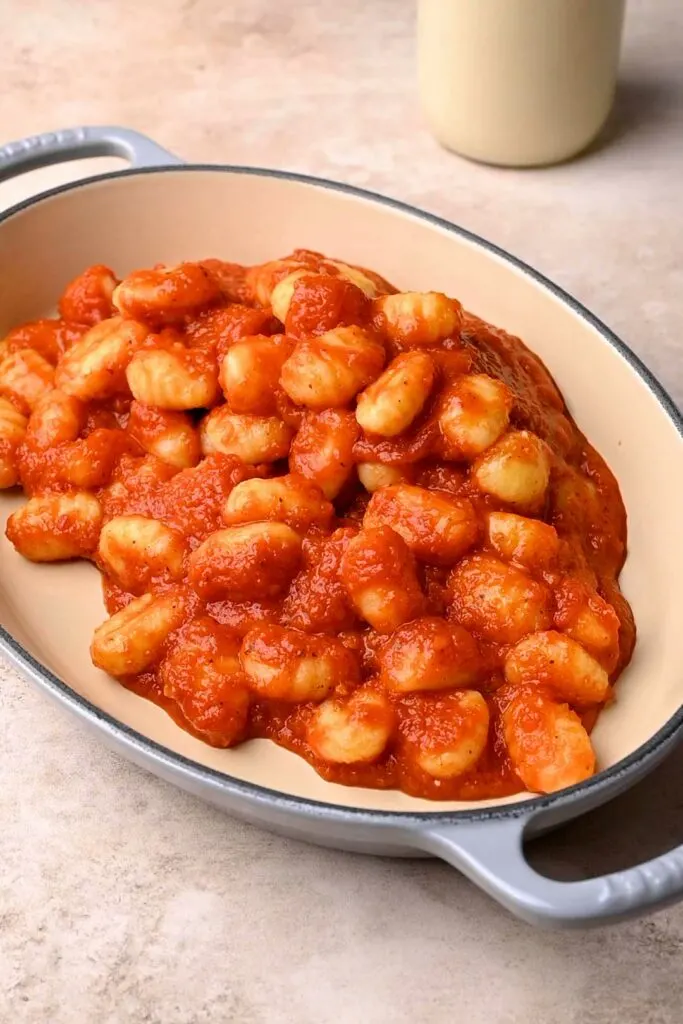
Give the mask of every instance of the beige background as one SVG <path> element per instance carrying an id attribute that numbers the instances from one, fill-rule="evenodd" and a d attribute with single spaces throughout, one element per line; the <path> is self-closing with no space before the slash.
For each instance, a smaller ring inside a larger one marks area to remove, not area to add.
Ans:
<path id="1" fill-rule="evenodd" d="M 544 934 L 517 923 L 445 865 L 435 862 L 383 862 L 301 846 L 235 823 L 122 761 L 0 664 L 0 1019 L 40 1024 L 237 1022 L 241 1024 L 368 1024 L 463 1021 L 492 1024 L 632 1024 L 675 1024 L 683 1006 L 683 905 L 643 921 L 589 934 Z M 0 0 L 3 41 L 0 140 L 79 123 L 122 123 L 146 132 L 187 159 L 272 165 L 326 175 L 389 193 L 451 218 L 518 254 L 573 292 L 626 339 L 682 403 L 683 167 L 683 10 L 676 0 L 630 0 L 620 98 L 603 141 L 578 162 L 542 171 L 504 171 L 469 164 L 440 150 L 422 127 L 414 89 L 412 4 L 406 0 L 302 0 L 292 5 L 269 0 L 173 0 L 145 5 L 129 0 L 43 1 Z M 639 788 L 592 816 L 534 845 L 532 859 L 562 878 L 621 867 L 683 841 L 683 750 Z M 62 169 L 0 186 L 0 208 L 46 183 L 76 173 Z"/>

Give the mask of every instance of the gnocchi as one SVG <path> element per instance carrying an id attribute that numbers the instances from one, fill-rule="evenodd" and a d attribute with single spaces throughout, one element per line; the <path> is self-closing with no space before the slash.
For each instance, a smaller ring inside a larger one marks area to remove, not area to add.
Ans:
<path id="1" fill-rule="evenodd" d="M 372 763 L 381 756 L 390 740 L 395 726 L 395 713 L 390 703 L 383 694 L 367 687 L 356 692 L 346 701 L 335 699 L 326 700 L 316 708 L 308 724 L 306 736 L 310 748 L 323 761 L 338 764 Z"/>
<path id="2" fill-rule="evenodd" d="M 383 646 L 379 654 L 380 678 L 388 689 L 400 693 L 416 691 L 462 688 L 474 683 L 479 675 L 481 664 L 478 647 L 472 635 L 460 626 L 448 623 L 441 618 L 435 616 L 415 619 L 397 629 Z"/>
<path id="3" fill-rule="evenodd" d="M 591 776 L 595 770 L 595 756 L 589 737 L 578 716 L 569 706 L 550 699 L 540 690 L 522 690 L 513 696 L 501 716 L 504 740 L 515 769 L 526 788 L 532 792 L 549 793 L 580 783 Z"/>
<path id="4" fill-rule="evenodd" d="M 470 460 L 479 455 L 492 445 L 507 429 L 512 403 L 512 396 L 508 387 L 501 381 L 483 374 L 461 376 L 448 392 L 439 417 L 439 426 L 448 444 L 448 449 L 455 457 Z"/>
<path id="5" fill-rule="evenodd" d="M 407 346 L 416 345 L 433 345 L 455 334 L 460 327 L 462 308 L 460 303 L 439 292 L 418 293 L 414 292 L 405 292 L 381 296 L 374 301 L 376 320 L 379 329 L 393 339 Z"/>
<path id="6" fill-rule="evenodd" d="M 129 390 L 139 402 L 165 410 L 183 411 L 210 407 L 215 404 L 219 393 L 218 378 L 214 359 L 200 350 L 186 350 L 180 345 L 168 350 L 160 349 L 140 350 L 131 360 L 127 367 L 126 376 Z"/>
<path id="7" fill-rule="evenodd" d="M 166 642 L 170 636 L 183 622 L 186 612 L 186 601 L 181 591 L 156 596 L 151 593 L 143 594 L 132 601 L 96 629 L 91 646 L 91 657 L 96 666 L 114 677 L 122 677 L 142 672 L 160 659 Z"/>
<path id="8" fill-rule="evenodd" d="M 550 476 L 550 461 L 545 444 L 534 433 L 519 430 L 509 432 L 485 452 L 474 465 L 474 480 L 481 490 L 507 504 L 531 510 L 536 509 L 544 499 Z"/>
<path id="9" fill-rule="evenodd" d="M 517 685 L 537 684 L 548 688 L 558 699 L 579 707 L 603 703 L 609 694 L 609 679 L 603 667 L 576 641 L 556 631 L 549 630 L 530 634 L 518 642 L 506 656 L 504 667 L 505 676 L 508 681 Z"/>
<path id="10" fill-rule="evenodd" d="M 5 489 L 13 487 L 19 482 L 19 476 L 16 458 L 17 449 L 22 442 L 27 430 L 27 419 L 9 399 L 0 395 L 0 489 Z"/>
<path id="11" fill-rule="evenodd" d="M 305 532 L 314 525 L 323 528 L 328 527 L 335 509 L 315 484 L 296 474 L 289 475 L 267 479 L 250 479 L 236 485 L 225 502 L 223 513 L 224 521 L 229 525 L 262 521 L 280 521 L 298 531 Z"/>
<path id="12" fill-rule="evenodd" d="M 359 666 L 356 656 L 338 640 L 332 637 L 314 636 L 296 630 L 272 625 L 251 630 L 244 638 L 240 652 L 240 661 L 251 688 L 258 696 L 281 701 L 293 702 L 308 701 L 321 702 L 338 686 L 351 686 L 359 680 Z"/>
<path id="13" fill-rule="evenodd" d="M 339 327 L 320 336 L 299 340 L 282 367 L 280 383 L 291 400 L 312 410 L 320 410 L 345 406 L 368 384 L 376 378 L 383 366 L 385 359 L 384 348 L 359 326 Z"/>
<path id="14" fill-rule="evenodd" d="M 487 745 L 489 731 L 490 713 L 484 697 L 477 690 L 458 690 L 442 695 L 415 694 L 406 699 L 401 711 L 400 732 L 407 757 L 420 771 L 437 780 L 450 780 L 466 774 L 475 768 Z"/>
<path id="15" fill-rule="evenodd" d="M 588 732 L 604 704 L 619 697 L 617 679 L 632 653 L 636 629 L 617 580 L 626 552 L 626 516 L 614 477 L 575 426 L 545 368 L 521 342 L 465 310 L 457 299 L 436 291 L 398 291 L 374 271 L 301 248 L 286 256 L 248 267 L 216 257 L 123 273 L 100 263 L 85 269 L 56 297 L 58 314 L 14 326 L 0 339 L 0 490 L 22 486 L 25 501 L 8 517 L 6 537 L 20 555 L 37 562 L 88 559 L 102 573 L 108 618 L 93 635 L 90 656 L 97 667 L 164 708 L 196 738 L 221 749 L 263 736 L 296 752 L 332 783 L 402 789 L 416 797 L 457 801 L 508 796 L 523 789 L 547 794 L 590 777 L 597 762 Z"/>
<path id="16" fill-rule="evenodd" d="M 126 389 L 126 369 L 133 356 L 147 338 L 148 330 L 137 321 L 114 317 L 99 322 L 68 350 L 58 363 L 54 379 L 55 386 L 72 396 L 83 401 L 89 401 L 108 398 Z"/>
<path id="17" fill-rule="evenodd" d="M 358 398 L 356 418 L 364 431 L 392 438 L 406 430 L 423 408 L 432 388 L 435 374 L 433 362 L 427 353 L 415 351 L 398 355 L 390 365 Z"/>
<path id="18" fill-rule="evenodd" d="M 287 589 L 299 566 L 301 554 L 301 537 L 283 522 L 253 523 L 230 527 L 211 534 L 190 556 L 188 564 L 188 580 L 203 599 L 215 600 L 227 597 L 238 600 L 273 596 Z"/>
<path id="19" fill-rule="evenodd" d="M 381 489 L 372 495 L 364 519 L 364 526 L 369 527 L 387 525 L 400 535 L 414 554 L 425 562 L 439 564 L 452 564 L 474 544 L 480 531 L 473 506 L 467 499 L 458 499 L 445 494 L 434 493 L 420 487 L 406 484 L 398 484 Z"/>
<path id="20" fill-rule="evenodd" d="M 202 420 L 200 435 L 202 452 L 206 455 L 217 452 L 238 457 L 244 463 L 252 465 L 267 462 L 272 462 L 287 456 L 294 431 L 286 423 L 276 416 L 268 417 L 233 413 L 228 406 L 223 405 L 215 409 Z"/>
<path id="21" fill-rule="evenodd" d="M 25 558 L 37 562 L 50 562 L 90 556 L 97 546 L 102 522 L 102 511 L 98 499 L 86 492 L 74 492 L 69 494 L 51 494 L 33 497 L 9 517 L 6 530 L 8 539 Z"/>
<path id="22" fill-rule="evenodd" d="M 387 527 L 364 529 L 349 541 L 341 563 L 341 575 L 352 604 L 360 617 L 366 621 L 379 633 L 389 633 L 424 610 L 426 602 L 419 583 L 415 559 L 401 536 Z"/>
<path id="23" fill-rule="evenodd" d="M 516 643 L 529 633 L 549 628 L 552 622 L 551 595 L 547 587 L 518 568 L 504 563 L 490 555 L 482 554 L 463 559 L 452 571 L 448 583 L 452 603 L 451 610 L 453 620 L 486 639 L 497 639 L 504 644 Z"/>

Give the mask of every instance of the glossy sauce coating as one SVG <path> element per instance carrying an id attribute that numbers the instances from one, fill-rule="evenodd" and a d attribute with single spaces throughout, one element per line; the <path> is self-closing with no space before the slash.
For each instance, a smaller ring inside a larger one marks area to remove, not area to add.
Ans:
<path id="1" fill-rule="evenodd" d="M 401 790 L 434 800 L 497 798 L 526 788 L 547 793 L 587 778 L 596 768 L 589 733 L 634 648 L 635 626 L 617 580 L 626 552 L 626 517 L 615 478 L 572 421 L 549 373 L 523 343 L 466 312 L 456 299 L 439 293 L 398 292 L 376 273 L 304 249 L 251 268 L 214 259 L 135 271 L 122 280 L 102 264 L 86 269 L 59 298 L 59 317 L 16 326 L 0 344 L 0 488 L 22 485 L 29 500 L 8 521 L 7 536 L 21 554 L 37 562 L 86 557 L 100 568 L 109 618 L 95 633 L 91 650 L 94 663 L 166 710 L 182 727 L 219 748 L 262 736 L 298 753 L 330 782 Z"/>

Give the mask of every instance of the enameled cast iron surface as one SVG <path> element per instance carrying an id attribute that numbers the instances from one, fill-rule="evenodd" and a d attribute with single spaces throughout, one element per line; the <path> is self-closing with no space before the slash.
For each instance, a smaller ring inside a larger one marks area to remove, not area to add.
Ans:
<path id="1" fill-rule="evenodd" d="M 399 287 L 447 292 L 485 319 L 521 336 L 549 367 L 581 429 L 605 459 L 619 481 L 629 517 L 629 555 L 621 580 L 639 626 L 635 659 L 618 684 L 616 703 L 602 714 L 593 736 L 602 772 L 589 782 L 548 798 L 514 797 L 495 804 L 435 804 L 391 791 L 349 789 L 324 782 L 303 760 L 263 740 L 225 751 L 211 748 L 179 729 L 165 713 L 94 669 L 87 654 L 91 632 L 105 616 L 97 571 L 87 564 L 40 566 L 23 561 L 3 538 L 0 548 L 0 646 L 22 671 L 104 733 L 106 739 L 140 764 L 232 812 L 282 832 L 321 843 L 376 853 L 434 852 L 453 862 L 507 905 L 527 919 L 571 923 L 617 916 L 675 898 L 683 888 L 683 858 L 674 852 L 650 866 L 605 879 L 567 885 L 540 878 L 523 862 L 521 833 L 546 830 L 611 798 L 651 770 L 675 743 L 683 723 L 680 624 L 683 614 L 683 546 L 677 541 L 683 514 L 683 426 L 671 401 L 628 349 L 577 303 L 518 261 L 461 229 L 397 203 L 350 188 L 286 173 L 227 167 L 176 166 L 119 173 L 61 188 L 13 208 L 0 218 L 0 336 L 13 325 L 48 312 L 67 281 L 89 264 L 103 262 L 122 275 L 136 267 L 216 256 L 249 264 L 284 254 L 299 246 L 314 249 L 375 269 Z M 67 151 L 139 153 L 139 162 L 160 160 L 157 146 L 117 129 L 89 130 L 75 142 L 68 136 Z M 60 157 L 59 136 L 48 144 L 0 152 L 0 180 L 5 167 Z M 0 497 L 2 526 L 20 498 Z"/>

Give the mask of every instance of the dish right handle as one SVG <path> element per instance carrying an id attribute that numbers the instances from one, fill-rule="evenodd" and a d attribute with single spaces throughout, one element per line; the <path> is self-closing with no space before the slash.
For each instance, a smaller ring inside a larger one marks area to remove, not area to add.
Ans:
<path id="1" fill-rule="evenodd" d="M 0 182 L 40 167 L 70 160 L 101 156 L 118 156 L 124 158 L 134 167 L 151 167 L 183 163 L 180 159 L 141 133 L 118 126 L 91 126 L 65 129 L 33 136 L 12 142 L 0 147 Z"/>
<path id="2" fill-rule="evenodd" d="M 557 881 L 541 875 L 530 866 L 524 855 L 524 833 L 529 824 L 529 818 L 517 817 L 461 824 L 447 823 L 430 825 L 413 838 L 416 845 L 453 865 L 513 913 L 531 923 L 549 927 L 587 927 L 611 923 L 663 907 L 683 897 L 683 845 L 635 867 L 603 876 L 572 882 Z"/>

